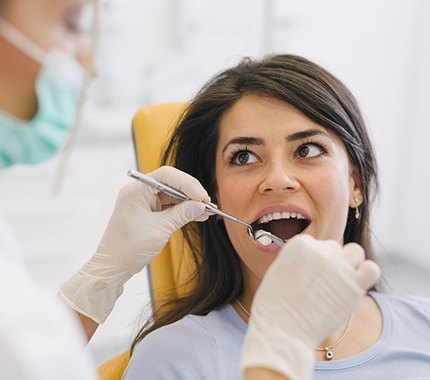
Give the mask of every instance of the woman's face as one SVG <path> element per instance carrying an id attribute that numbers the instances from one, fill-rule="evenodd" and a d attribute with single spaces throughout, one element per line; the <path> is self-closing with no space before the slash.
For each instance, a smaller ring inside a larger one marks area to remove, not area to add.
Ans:
<path id="1" fill-rule="evenodd" d="M 345 146 L 337 136 L 309 119 L 298 110 L 287 103 L 271 98 L 248 95 L 241 99 L 223 115 L 220 124 L 220 137 L 216 155 L 216 177 L 218 188 L 218 206 L 223 210 L 253 225 L 254 229 L 261 229 L 272 232 L 286 240 L 299 233 L 306 233 L 322 240 L 335 240 L 342 243 L 349 207 L 354 207 L 362 201 L 356 174 L 350 165 Z M 273 243 L 265 247 L 248 236 L 246 228 L 237 223 L 224 220 L 229 237 L 242 262 L 245 276 L 245 287 L 255 290 L 268 267 L 281 249 Z"/>

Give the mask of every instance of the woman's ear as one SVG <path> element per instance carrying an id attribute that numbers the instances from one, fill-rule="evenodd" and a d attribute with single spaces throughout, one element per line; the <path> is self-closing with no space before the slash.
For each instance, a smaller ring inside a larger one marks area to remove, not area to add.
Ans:
<path id="1" fill-rule="evenodd" d="M 362 181 L 358 171 L 356 168 L 353 168 L 350 175 L 350 194 L 349 207 L 354 208 L 358 207 L 362 204 L 364 199 Z"/>

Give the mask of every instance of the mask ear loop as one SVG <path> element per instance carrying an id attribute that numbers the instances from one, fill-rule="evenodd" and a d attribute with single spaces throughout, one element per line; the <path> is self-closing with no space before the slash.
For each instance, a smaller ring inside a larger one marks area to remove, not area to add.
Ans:
<path id="1" fill-rule="evenodd" d="M 85 76 L 78 95 L 78 102 L 76 114 L 71 128 L 70 133 L 64 148 L 60 155 L 60 160 L 54 177 L 54 181 L 52 191 L 53 198 L 58 198 L 61 192 L 68 166 L 70 156 L 76 141 L 76 138 L 80 129 L 84 104 L 85 104 L 88 92 L 94 73 L 93 65 L 95 57 L 95 52 L 97 49 L 98 41 L 99 21 L 100 13 L 98 0 L 93 0 L 92 2 L 94 13 L 91 29 L 91 61 L 89 65 L 85 65 Z"/>
<path id="2" fill-rule="evenodd" d="M 29 57 L 42 65 L 48 53 L 45 51 L 35 43 L 28 37 L 18 29 L 14 26 L 11 25 L 8 21 L 1 17 L 0 18 L 0 33 L 6 40 L 24 53 Z"/>

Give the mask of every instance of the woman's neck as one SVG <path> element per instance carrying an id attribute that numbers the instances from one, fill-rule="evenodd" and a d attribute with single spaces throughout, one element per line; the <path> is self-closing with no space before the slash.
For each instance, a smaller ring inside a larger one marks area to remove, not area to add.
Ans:
<path id="1" fill-rule="evenodd" d="M 236 311 L 245 322 L 248 323 L 249 316 L 248 314 L 250 313 L 253 299 L 256 291 L 261 281 L 261 280 L 249 275 L 244 276 L 244 281 L 243 288 L 245 289 L 242 293 L 237 299 L 240 303 L 234 302 L 233 305 Z"/>
<path id="2" fill-rule="evenodd" d="M 372 297 L 366 296 L 362 301 L 352 316 L 351 324 L 345 336 L 336 346 L 331 349 L 334 355 L 333 360 L 345 358 L 359 353 L 369 348 L 375 344 L 381 336 L 383 329 L 383 318 L 381 310 Z M 346 325 L 345 324 L 318 345 L 321 347 L 329 347 L 339 341 L 345 331 Z M 315 351 L 315 356 L 316 360 L 325 361 L 325 351 Z"/>

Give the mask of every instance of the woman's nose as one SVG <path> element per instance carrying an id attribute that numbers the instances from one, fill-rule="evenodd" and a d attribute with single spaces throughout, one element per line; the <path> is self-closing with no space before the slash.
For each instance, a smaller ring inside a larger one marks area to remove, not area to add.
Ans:
<path id="1" fill-rule="evenodd" d="M 259 186 L 260 193 L 283 192 L 287 191 L 292 192 L 299 190 L 300 186 L 297 176 L 294 170 L 291 166 L 286 163 L 279 162 L 275 162 L 267 166 L 264 177 Z"/>

